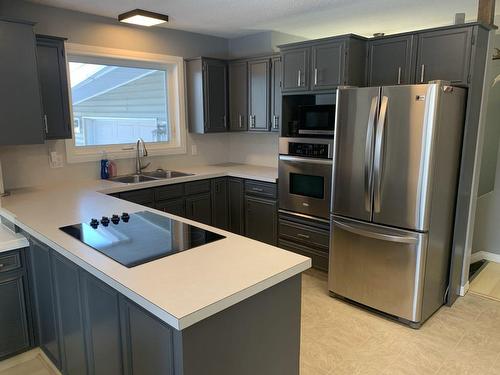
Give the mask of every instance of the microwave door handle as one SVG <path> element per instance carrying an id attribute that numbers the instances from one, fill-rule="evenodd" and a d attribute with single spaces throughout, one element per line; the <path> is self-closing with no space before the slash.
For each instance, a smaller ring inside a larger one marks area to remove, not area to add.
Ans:
<path id="1" fill-rule="evenodd" d="M 370 110 L 368 120 L 366 137 L 365 154 L 364 178 L 365 186 L 364 192 L 365 194 L 365 209 L 367 212 L 371 212 L 372 200 L 372 186 L 373 178 L 372 180 L 373 168 L 373 140 L 376 117 L 379 101 L 379 95 L 372 98 Z"/>
<path id="2" fill-rule="evenodd" d="M 280 161 L 285 161 L 293 163 L 302 163 L 315 164 L 328 165 L 332 165 L 333 163 L 331 159 L 324 159 L 314 158 L 304 157 L 300 157 L 285 155 L 280 155 L 279 158 Z"/>
<path id="3" fill-rule="evenodd" d="M 374 212 L 379 213 L 381 209 L 381 186 L 382 174 L 383 154 L 384 134 L 386 118 L 388 103 L 388 97 L 384 96 L 382 98 L 381 105 L 380 114 L 377 125 L 375 142 L 374 165 Z"/>

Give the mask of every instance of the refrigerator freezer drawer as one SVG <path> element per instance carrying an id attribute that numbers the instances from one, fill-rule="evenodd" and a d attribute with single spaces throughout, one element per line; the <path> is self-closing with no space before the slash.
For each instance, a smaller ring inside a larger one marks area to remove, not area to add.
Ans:
<path id="1" fill-rule="evenodd" d="M 378 310 L 413 322 L 421 321 L 423 280 L 428 234 L 406 231 L 332 216 L 330 257 L 329 266 L 329 290 L 336 294 Z"/>

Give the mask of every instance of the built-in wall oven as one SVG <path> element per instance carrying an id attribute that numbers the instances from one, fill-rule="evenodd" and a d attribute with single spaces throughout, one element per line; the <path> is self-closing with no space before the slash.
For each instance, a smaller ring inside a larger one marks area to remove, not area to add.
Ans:
<path id="1" fill-rule="evenodd" d="M 329 213 L 332 177 L 333 139 L 293 138 L 280 138 L 279 145 L 279 204 L 280 210 L 319 218 L 328 219 Z"/>

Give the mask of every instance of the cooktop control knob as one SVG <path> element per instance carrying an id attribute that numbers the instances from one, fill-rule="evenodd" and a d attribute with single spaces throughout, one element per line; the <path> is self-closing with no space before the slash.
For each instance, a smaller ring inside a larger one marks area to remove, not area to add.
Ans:
<path id="1" fill-rule="evenodd" d="M 101 220 L 101 224 L 104 226 L 108 226 L 110 222 L 109 218 L 105 216 L 103 216 Z"/>
<path id="2" fill-rule="evenodd" d="M 99 223 L 99 221 L 97 219 L 93 218 L 92 218 L 90 222 L 90 226 L 95 229 L 98 227 Z"/>
<path id="3" fill-rule="evenodd" d="M 111 222 L 116 225 L 117 224 L 119 223 L 120 219 L 120 217 L 118 215 L 114 214 L 113 216 L 112 214 Z"/>
<path id="4" fill-rule="evenodd" d="M 130 215 L 128 213 L 124 212 L 123 211 L 121 218 L 124 222 L 128 222 L 130 218 Z"/>

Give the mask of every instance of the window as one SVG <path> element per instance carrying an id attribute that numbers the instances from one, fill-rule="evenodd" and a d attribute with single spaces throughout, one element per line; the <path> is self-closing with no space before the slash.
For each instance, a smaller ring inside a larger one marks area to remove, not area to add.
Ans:
<path id="1" fill-rule="evenodd" d="M 111 158 L 125 158 L 135 156 L 131 149 L 139 138 L 143 138 L 152 154 L 186 153 L 185 138 L 183 63 L 182 58 L 120 50 L 90 47 L 70 44 L 68 48 L 68 66 L 70 81 L 72 115 L 73 119 L 73 139 L 66 141 L 68 161 L 72 162 L 98 160 L 104 150 Z"/>

